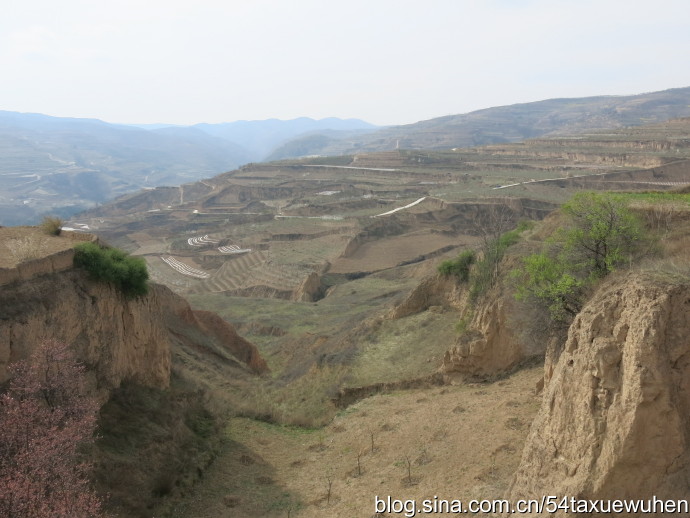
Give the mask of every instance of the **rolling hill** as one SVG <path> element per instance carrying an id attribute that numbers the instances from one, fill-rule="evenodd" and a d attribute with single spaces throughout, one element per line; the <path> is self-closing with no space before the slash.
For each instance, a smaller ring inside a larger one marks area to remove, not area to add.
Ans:
<path id="1" fill-rule="evenodd" d="M 0 224 L 9 225 L 35 222 L 45 213 L 68 216 L 129 192 L 164 185 L 174 186 L 212 176 L 248 162 L 262 160 L 271 149 L 286 140 L 306 131 L 328 128 L 369 128 L 369 124 L 355 120 L 325 119 L 318 121 L 304 118 L 291 121 L 244 121 L 222 124 L 201 124 L 193 127 L 152 125 L 144 127 L 110 124 L 99 120 L 50 117 L 46 115 L 0 111 Z"/>
<path id="2" fill-rule="evenodd" d="M 0 225 L 33 223 L 46 213 L 68 216 L 131 192 L 162 186 L 176 186 L 210 177 L 247 163 L 308 156 L 339 156 L 405 149 L 447 150 L 492 144 L 507 144 L 547 136 L 580 134 L 595 130 L 628 127 L 690 116 L 690 87 L 630 96 L 605 96 L 570 99 L 557 99 L 485 109 L 461 115 L 453 115 L 401 126 L 378 128 L 357 119 L 308 119 L 252 121 L 186 126 L 147 125 L 143 127 L 110 124 L 97 120 L 56 118 L 43 115 L 0 112 Z"/>
<path id="3" fill-rule="evenodd" d="M 300 136 L 275 150 L 269 158 L 273 160 L 312 155 L 339 155 L 400 149 L 443 149 L 522 141 L 529 138 L 577 133 L 599 129 L 610 129 L 663 121 L 675 118 L 690 116 L 690 87 L 628 96 L 600 96 L 583 98 L 555 99 L 490 108 L 459 115 L 451 115 L 407 125 L 388 127 L 363 135 L 341 134 L 326 134 L 317 139 L 314 134 Z"/>

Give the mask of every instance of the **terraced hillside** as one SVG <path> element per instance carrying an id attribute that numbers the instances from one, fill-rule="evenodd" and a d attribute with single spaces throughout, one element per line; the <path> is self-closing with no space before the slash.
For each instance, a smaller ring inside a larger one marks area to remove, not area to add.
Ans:
<path id="1" fill-rule="evenodd" d="M 594 97 L 550 99 L 541 101 L 488 108 L 464 114 L 440 117 L 407 125 L 390 127 L 359 136 L 345 135 L 340 138 L 333 134 L 300 136 L 278 148 L 269 158 L 274 159 L 314 155 L 339 155 L 356 153 L 389 151 L 400 148 L 411 149 L 442 149 L 524 141 L 531 138 L 587 132 L 597 129 L 613 129 L 664 121 L 674 118 L 690 116 L 690 88 L 686 87 L 628 96 L 598 96 Z"/>
<path id="2" fill-rule="evenodd" d="M 200 183 L 185 185 L 175 193 L 167 189 L 138 193 L 81 216 L 72 226 L 86 225 L 109 242 L 146 258 L 152 278 L 191 298 L 198 307 L 215 311 L 237 326 L 259 347 L 282 384 L 311 376 L 310 366 L 353 361 L 368 347 L 374 357 L 385 356 L 395 363 L 401 347 L 411 346 L 404 358 L 412 358 L 421 345 L 436 352 L 422 361 L 436 362 L 452 336 L 458 317 L 444 312 L 404 328 L 384 327 L 373 333 L 367 322 L 400 301 L 421 278 L 435 271 L 439 262 L 469 248 L 477 249 L 500 228 L 506 230 L 524 219 L 539 220 L 580 189 L 669 190 L 690 184 L 690 118 L 641 127 L 470 149 L 425 152 L 404 150 L 330 158 L 321 157 L 246 166 Z M 368 383 L 379 378 L 366 373 L 349 377 Z M 337 384 L 340 373 L 322 374 Z M 323 383 L 317 368 L 313 383 Z M 410 374 L 402 369 L 399 380 Z"/>
<path id="3" fill-rule="evenodd" d="M 147 256 L 153 277 L 184 293 L 224 293 L 235 296 L 293 298 L 312 273 L 319 275 L 319 286 L 313 289 L 323 295 L 329 286 L 344 280 L 453 254 L 480 239 L 497 207 L 508 207 L 511 221 L 540 218 L 579 189 L 645 190 L 678 188 L 690 183 L 690 119 L 679 119 L 665 123 L 508 144 L 442 151 L 394 151 L 329 158 L 321 157 L 264 164 L 250 164 L 232 172 L 175 189 L 163 188 L 129 195 L 80 217 L 78 221 L 133 253 Z"/>
<path id="4" fill-rule="evenodd" d="M 87 225 L 111 243 L 145 257 L 154 278 L 189 296 L 193 306 L 215 311 L 257 345 L 271 370 L 271 377 L 243 387 L 233 380 L 209 381 L 245 418 L 232 421 L 229 447 L 201 491 L 179 508 L 182 516 L 192 516 L 201 508 L 237 516 L 302 516 L 352 516 L 365 510 L 352 508 L 375 487 L 399 487 L 406 494 L 422 495 L 434 488 L 470 488 L 466 496 L 495 497 L 506 486 L 535 407 L 533 389 L 541 370 L 470 388 L 461 378 L 448 388 L 432 388 L 441 366 L 453 364 L 453 354 L 514 339 L 501 333 L 524 315 L 506 310 L 514 300 L 508 293 L 485 293 L 480 305 L 469 302 L 469 286 L 434 274 L 440 261 L 468 248 L 479 249 L 489 239 L 515 226 L 522 219 L 541 220 L 559 203 L 580 189 L 671 189 L 690 185 L 690 118 L 644 127 L 459 150 L 391 152 L 249 165 L 214 178 L 172 191 L 141 193 L 83 215 L 74 224 Z M 442 465 L 445 437 L 464 448 L 456 454 L 476 468 L 451 481 Z M 525 230 L 503 259 L 517 262 L 521 253 L 541 244 L 538 227 Z M 685 208 L 659 213 L 658 228 L 671 235 L 675 219 L 687 218 L 687 194 L 667 198 Z M 332 421 L 345 397 L 352 397 L 329 427 L 315 432 L 258 423 L 245 417 L 313 428 Z M 334 467 L 334 501 L 323 500 L 323 464 Z M 458 418 L 483 440 L 478 447 L 459 431 Z M 365 451 L 363 472 L 353 476 L 358 451 Z M 343 409 L 348 403 L 378 392 L 382 395 Z M 487 399 L 496 400 L 493 412 L 471 411 L 487 408 Z M 464 335 L 470 317 L 479 327 Z M 523 329 L 541 347 L 548 342 Z M 417 392 L 387 394 L 391 390 L 412 388 Z M 680 236 L 677 247 L 686 246 L 688 236 Z M 435 436 L 442 448 L 434 451 Z"/>

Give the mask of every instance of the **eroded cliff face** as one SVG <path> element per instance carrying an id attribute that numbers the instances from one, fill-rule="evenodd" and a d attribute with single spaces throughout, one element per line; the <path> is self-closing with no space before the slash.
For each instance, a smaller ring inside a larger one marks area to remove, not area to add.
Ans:
<path id="1" fill-rule="evenodd" d="M 468 297 L 466 287 L 452 278 L 447 278 L 438 274 L 434 274 L 425 278 L 397 305 L 388 313 L 387 318 L 394 319 L 403 318 L 413 314 L 428 310 L 431 306 L 441 306 L 460 310 L 464 308 L 467 303 Z"/>
<path id="2" fill-rule="evenodd" d="M 315 272 L 311 272 L 294 292 L 291 298 L 294 301 L 313 302 L 318 300 L 323 297 L 324 289 L 321 284 L 321 277 Z"/>
<path id="3" fill-rule="evenodd" d="M 489 377 L 509 370 L 530 356 L 544 352 L 539 347 L 526 341 L 520 331 L 516 313 L 516 304 L 511 295 L 503 293 L 499 286 L 489 292 L 476 306 L 469 319 L 466 331 L 461 334 L 454 347 L 446 352 L 441 368 L 446 374 L 455 372 L 476 377 Z"/>
<path id="4" fill-rule="evenodd" d="M 453 347 L 446 352 L 440 370 L 444 374 L 458 374 L 481 378 L 491 377 L 506 372 L 527 358 L 545 353 L 547 339 L 532 336 L 524 332 L 517 303 L 507 289 L 499 283 L 476 303 L 470 301 L 468 284 L 457 281 L 454 277 L 435 274 L 424 278 L 400 304 L 396 305 L 388 314 L 386 318 L 395 319 L 402 318 L 439 306 L 458 311 L 458 319 L 465 319 L 465 329 L 458 337 Z"/>
<path id="5" fill-rule="evenodd" d="M 218 351 L 216 356 L 233 356 L 241 362 L 247 362 L 256 373 L 265 370 L 266 366 L 254 346 L 238 337 L 230 325 L 220 319 L 214 319 L 205 314 L 198 317 L 185 301 L 164 286 L 152 284 L 148 295 L 132 299 L 127 298 L 109 284 L 91 281 L 85 272 L 78 269 L 40 276 L 2 286 L 0 290 L 0 381 L 7 379 L 7 364 L 27 356 L 43 338 L 54 338 L 74 345 L 80 358 L 88 367 L 102 398 L 125 379 L 150 387 L 165 388 L 169 385 L 171 365 L 171 350 L 173 346 L 204 347 Z"/>
<path id="6" fill-rule="evenodd" d="M 690 455 L 688 448 L 690 427 L 690 285 L 672 285 L 631 274 L 623 278 L 609 281 L 584 308 L 571 325 L 563 351 L 552 371 L 553 375 L 545 390 L 541 409 L 531 428 L 520 464 L 509 492 L 510 499 L 539 498 L 543 495 L 575 496 L 591 499 L 689 498 L 690 489 Z"/>

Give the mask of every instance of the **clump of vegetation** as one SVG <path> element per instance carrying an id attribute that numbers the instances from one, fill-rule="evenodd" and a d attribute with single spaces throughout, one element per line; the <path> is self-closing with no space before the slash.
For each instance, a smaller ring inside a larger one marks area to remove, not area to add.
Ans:
<path id="1" fill-rule="evenodd" d="M 523 221 L 514 229 L 507 232 L 490 234 L 492 229 L 486 230 L 483 248 L 479 257 L 475 250 L 465 250 L 454 259 L 446 260 L 440 263 L 437 269 L 440 274 L 446 276 L 456 276 L 462 283 L 471 281 L 470 292 L 470 299 L 473 303 L 494 284 L 499 275 L 499 266 L 506 250 L 519 241 L 521 233 L 532 227 L 532 222 Z"/>
<path id="2" fill-rule="evenodd" d="M 471 265 L 474 264 L 476 257 L 476 251 L 469 249 L 471 250 L 466 250 L 459 254 L 457 258 L 443 261 L 438 267 L 439 273 L 445 276 L 455 275 L 462 282 L 467 282 L 469 279 Z"/>
<path id="3" fill-rule="evenodd" d="M 507 249 L 518 242 L 521 234 L 532 226 L 531 222 L 524 221 L 519 223 L 517 227 L 511 231 L 505 232 L 494 238 L 487 240 L 485 244 L 482 258 L 476 264 L 473 274 L 473 279 L 470 291 L 470 300 L 476 302 L 479 297 L 494 285 L 499 276 L 500 270 L 500 263 Z"/>
<path id="4" fill-rule="evenodd" d="M 52 216 L 45 216 L 42 221 L 40 225 L 41 230 L 47 235 L 56 236 L 60 235 L 64 223 L 61 218 Z"/>
<path id="5" fill-rule="evenodd" d="M 145 261 L 141 258 L 133 257 L 121 250 L 114 248 L 103 248 L 94 243 L 86 242 L 75 246 L 74 264 L 87 270 L 95 280 L 112 283 L 128 297 L 134 297 L 144 295 L 148 292 L 148 273 Z"/>
<path id="6" fill-rule="evenodd" d="M 460 335 L 464 334 L 467 330 L 469 326 L 472 316 L 472 311 L 468 311 L 455 325 L 455 331 Z"/>
<path id="7" fill-rule="evenodd" d="M 632 262 L 633 257 L 637 254 L 643 241 L 643 225 L 621 198 L 607 193 L 584 192 L 577 194 L 561 208 L 569 223 L 557 231 L 542 252 L 529 255 L 523 259 L 523 266 L 514 273 L 518 280 L 516 297 L 522 300 L 530 298 L 547 308 L 553 321 L 563 321 L 574 317 L 581 309 L 586 289 L 627 261 Z"/>
<path id="8" fill-rule="evenodd" d="M 563 249 L 567 251 L 573 268 L 588 271 L 591 277 L 603 277 L 615 269 L 620 264 L 633 255 L 641 240 L 643 231 L 642 223 L 626 206 L 625 202 L 606 193 L 584 192 L 574 196 L 571 201 L 563 205 L 562 211 L 570 219 L 570 227 L 562 232 Z"/>

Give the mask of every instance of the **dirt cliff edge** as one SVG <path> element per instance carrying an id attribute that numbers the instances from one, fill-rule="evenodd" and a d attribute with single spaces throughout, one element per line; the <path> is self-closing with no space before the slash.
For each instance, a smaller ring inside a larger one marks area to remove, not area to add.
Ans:
<path id="1" fill-rule="evenodd" d="M 6 285 L 0 290 L 0 382 L 6 380 L 8 363 L 27 357 L 36 345 L 45 338 L 54 338 L 75 346 L 79 359 L 87 365 L 101 397 L 127 379 L 148 387 L 166 388 L 170 380 L 172 347 L 203 347 L 207 350 L 214 349 L 234 358 L 257 373 L 266 370 L 265 363 L 254 346 L 237 335 L 232 326 L 214 315 L 193 311 L 186 301 L 164 286 L 151 283 L 148 295 L 131 299 L 124 296 L 110 284 L 93 282 L 84 271 L 73 269 L 68 271 L 44 275 Z"/>
<path id="2" fill-rule="evenodd" d="M 584 308 L 571 325 L 565 345 L 544 394 L 541 408 L 528 436 L 520 465 L 509 490 L 509 499 L 540 498 L 544 495 L 572 496 L 589 499 L 648 499 L 653 497 L 678 499 L 690 497 L 690 454 L 688 447 L 690 423 L 690 321 L 687 317 L 690 306 L 690 285 L 669 284 L 637 274 L 630 274 L 608 281 Z"/>

